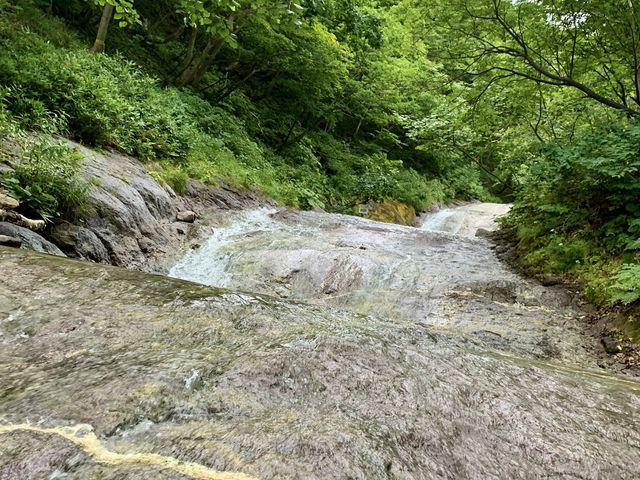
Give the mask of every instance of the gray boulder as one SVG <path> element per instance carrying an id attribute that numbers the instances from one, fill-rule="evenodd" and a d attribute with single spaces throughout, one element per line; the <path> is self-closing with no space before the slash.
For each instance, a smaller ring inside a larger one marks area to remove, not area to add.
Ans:
<path id="1" fill-rule="evenodd" d="M 92 184 L 87 194 L 87 207 L 74 222 L 75 228 L 68 224 L 54 227 L 47 235 L 70 256 L 130 268 L 155 271 L 164 268 L 164 261 L 197 235 L 198 217 L 208 218 L 212 211 L 220 209 L 240 209 L 272 204 L 264 201 L 257 192 L 250 190 L 240 190 L 223 185 L 218 188 L 212 188 L 195 181 L 189 181 L 186 196 L 178 196 L 170 187 L 160 184 L 149 172 L 143 163 L 136 159 L 119 153 L 106 151 L 98 152 L 66 139 L 57 137 L 83 155 L 82 176 Z M 185 222 L 197 222 L 187 229 Z"/>
<path id="2" fill-rule="evenodd" d="M 104 245 L 94 232 L 86 228 L 68 223 L 64 223 L 55 226 L 52 230 L 50 234 L 51 239 L 64 251 L 70 256 L 76 257 L 100 263 L 110 263 L 109 253 Z"/>
<path id="3" fill-rule="evenodd" d="M 0 234 L 9 237 L 14 237 L 20 239 L 22 243 L 22 248 L 32 250 L 43 253 L 64 257 L 66 256 L 58 247 L 44 238 L 40 235 L 26 228 L 22 227 L 6 222 L 0 222 Z"/>
<path id="4" fill-rule="evenodd" d="M 112 152 L 97 152 L 70 141 L 68 144 L 84 155 L 83 169 L 85 178 L 94 184 L 88 193 L 87 202 L 89 207 L 83 217 L 83 228 L 70 230 L 65 226 L 54 240 L 70 251 L 75 251 L 74 256 L 91 259 L 95 261 L 129 267 L 140 267 L 147 262 L 146 254 L 158 250 L 161 246 L 173 243 L 170 235 L 176 235 L 169 226 L 176 218 L 175 193 L 162 186 L 150 175 L 144 165 L 139 161 L 127 156 Z"/>
<path id="5" fill-rule="evenodd" d="M 178 222 L 193 223 L 196 219 L 196 213 L 192 211 L 181 211 L 177 212 L 176 219 Z"/>
<path id="6" fill-rule="evenodd" d="M 620 344 L 616 339 L 611 336 L 607 336 L 603 338 L 602 337 L 601 342 L 605 350 L 605 352 L 611 355 L 619 353 L 623 350 Z"/>
<path id="7" fill-rule="evenodd" d="M 491 239 L 495 232 L 494 231 L 483 228 L 478 228 L 475 234 L 475 237 Z"/>

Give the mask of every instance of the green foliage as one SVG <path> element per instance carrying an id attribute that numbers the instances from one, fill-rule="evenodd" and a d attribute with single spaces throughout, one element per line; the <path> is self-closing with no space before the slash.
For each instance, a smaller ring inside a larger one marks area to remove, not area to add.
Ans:
<path id="1" fill-rule="evenodd" d="M 0 135 L 4 138 L 10 138 L 17 135 L 20 130 L 14 117 L 7 111 L 6 106 L 6 98 L 8 94 L 8 88 L 4 88 L 0 87 Z"/>
<path id="2" fill-rule="evenodd" d="M 173 189 L 177 194 L 183 194 L 187 191 L 189 175 L 180 167 L 164 163 L 166 164 L 161 165 L 159 170 L 151 170 L 150 173 L 154 178 L 162 184 L 167 185 Z"/>
<path id="3" fill-rule="evenodd" d="M 612 296 L 612 300 L 621 302 L 626 305 L 636 302 L 640 299 L 640 264 L 624 264 L 617 275 L 614 277 L 615 283 L 611 286 Z"/>
<path id="4" fill-rule="evenodd" d="M 134 6 L 133 0 L 89 0 L 99 6 L 112 5 L 114 8 L 113 20 L 117 22 L 118 26 L 122 28 L 140 22 L 140 17 Z"/>
<path id="5" fill-rule="evenodd" d="M 83 207 L 87 190 L 90 185 L 80 179 L 80 161 L 82 157 L 79 153 L 62 142 L 42 139 L 35 141 L 31 141 L 24 145 L 24 153 L 17 164 L 14 170 L 0 177 L 0 186 L 12 196 L 21 202 L 20 209 L 28 216 L 36 215 L 47 221 L 52 221 L 63 215 L 71 217 Z"/>
<path id="6" fill-rule="evenodd" d="M 485 87 L 521 79 L 528 83 L 532 92 L 538 84 L 574 89 L 590 101 L 633 115 L 640 114 L 636 100 L 636 76 L 638 49 L 636 40 L 640 25 L 640 11 L 634 1 L 606 0 L 557 1 L 553 0 L 522 1 L 478 0 L 447 0 L 423 4 L 439 33 L 438 52 L 442 57 L 454 58 L 453 67 L 469 81 L 477 81 Z"/>
<path id="7" fill-rule="evenodd" d="M 620 120 L 615 123 L 603 126 L 582 135 L 578 141 L 549 143 L 541 148 L 538 157 L 520 174 L 518 196 L 508 222 L 517 227 L 521 251 L 525 253 L 525 262 L 536 271 L 572 272 L 585 281 L 588 295 L 602 303 L 607 300 L 627 302 L 634 301 L 634 284 L 631 278 L 638 268 L 626 266 L 618 273 L 607 265 L 613 257 L 633 262 L 640 250 L 640 175 L 640 122 Z"/>
<path id="8" fill-rule="evenodd" d="M 275 21 L 277 12 L 254 1 L 251 15 L 246 15 L 236 38 L 241 44 L 233 47 L 243 60 L 261 63 L 266 70 L 273 69 L 277 75 L 270 85 L 271 93 L 263 103 L 253 102 L 241 91 L 225 93 L 227 106 L 215 106 L 192 92 L 165 86 L 121 55 L 93 55 L 71 36 L 59 32 L 67 30 L 63 23 L 28 5 L 25 10 L 17 9 L 0 24 L 0 40 L 11 53 L 0 57 L 0 82 L 9 119 L 24 128 L 68 135 L 90 145 L 115 148 L 163 166 L 154 174 L 180 192 L 185 191 L 187 176 L 212 184 L 224 183 L 258 189 L 287 204 L 304 208 L 326 208 L 349 212 L 356 202 L 391 197 L 421 209 L 435 201 L 445 201 L 460 191 L 482 193 L 482 187 L 465 188 L 466 175 L 456 174 L 449 179 L 452 187 L 407 167 L 405 161 L 385 153 L 383 149 L 401 145 L 398 135 L 382 128 L 371 141 L 354 143 L 340 139 L 338 133 L 318 132 L 316 123 L 339 123 L 333 111 L 350 74 L 351 52 L 335 35 L 345 36 L 345 30 L 334 33 L 323 23 L 311 20 L 295 23 Z M 37 29 L 21 30 L 14 27 L 28 23 L 39 24 Z M 142 3 L 136 3 L 136 10 L 142 15 L 150 10 Z M 387 122 L 395 115 L 383 115 L 374 121 Z M 266 83 L 261 79 L 255 87 L 258 92 Z M 368 122 L 368 129 L 379 127 Z M 128 48 L 138 48 L 134 41 Z M 405 108 L 399 100 L 397 108 Z M 401 77 L 399 69 L 393 75 Z"/>
<path id="9" fill-rule="evenodd" d="M 583 264 L 589 260 L 592 245 L 584 240 L 572 238 L 567 238 L 556 235 L 551 235 L 545 239 L 544 244 L 525 256 L 524 260 L 527 265 L 535 270 L 539 267 L 543 267 L 541 271 L 555 273 L 562 273 L 579 269 Z"/>
<path id="10" fill-rule="evenodd" d="M 549 232 L 583 232 L 592 238 L 596 244 L 615 253 L 638 250 L 640 234 L 640 207 L 636 201 L 640 196 L 640 182 L 638 174 L 640 170 L 640 124 L 636 122 L 621 122 L 601 128 L 598 132 L 584 135 L 579 141 L 572 144 L 549 144 L 543 147 L 538 158 L 521 177 L 520 195 L 514 210 L 514 216 L 524 222 L 532 221 L 539 226 L 538 236 Z"/>

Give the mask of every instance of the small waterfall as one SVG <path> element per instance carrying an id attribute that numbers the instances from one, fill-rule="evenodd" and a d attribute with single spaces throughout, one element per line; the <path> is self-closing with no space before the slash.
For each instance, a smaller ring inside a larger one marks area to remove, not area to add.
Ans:
<path id="1" fill-rule="evenodd" d="M 441 231 L 454 233 L 452 229 L 449 226 L 451 218 L 455 216 L 455 210 L 450 208 L 444 208 L 430 215 L 428 215 L 422 223 L 419 228 L 423 230 L 432 231 Z"/>
<path id="2" fill-rule="evenodd" d="M 278 227 L 277 223 L 269 216 L 278 210 L 264 208 L 262 209 L 244 211 L 238 214 L 229 217 L 227 225 L 223 227 L 216 227 L 211 236 L 200 248 L 191 250 L 176 264 L 169 270 L 169 276 L 202 284 L 222 288 L 227 287 L 231 278 L 230 268 L 235 257 L 242 253 L 230 248 L 238 241 L 258 232 L 273 231 Z"/>
<path id="3" fill-rule="evenodd" d="M 449 208 L 444 208 L 426 217 L 419 228 L 428 231 L 434 231 L 447 232 L 464 236 L 474 236 L 479 229 L 492 230 L 496 230 L 498 226 L 496 220 L 510 211 L 511 205 L 507 204 L 485 203 L 475 203 L 471 204 Z"/>

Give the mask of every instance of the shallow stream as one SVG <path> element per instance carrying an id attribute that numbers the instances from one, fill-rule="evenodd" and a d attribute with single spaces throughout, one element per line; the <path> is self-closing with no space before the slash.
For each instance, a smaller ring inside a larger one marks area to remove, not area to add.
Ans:
<path id="1" fill-rule="evenodd" d="M 493 229 L 493 217 L 505 212 L 502 206 L 476 204 L 444 210 L 426 218 L 416 229 L 326 213 L 259 210 L 228 214 L 206 242 L 176 263 L 169 278 L 46 256 L 21 250 L 0 249 L 0 479 L 251 479 L 536 479 L 541 478 L 640 479 L 640 383 L 601 371 L 589 353 L 592 341 L 580 333 L 578 311 L 564 292 L 532 283 L 507 270 L 496 258 L 485 239 L 474 237 L 476 228 Z"/>

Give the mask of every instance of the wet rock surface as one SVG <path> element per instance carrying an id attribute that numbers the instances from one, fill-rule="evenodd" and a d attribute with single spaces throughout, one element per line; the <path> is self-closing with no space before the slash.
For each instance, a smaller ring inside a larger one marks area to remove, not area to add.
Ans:
<path id="1" fill-rule="evenodd" d="M 523 267 L 519 261 L 517 249 L 517 237 L 512 227 L 490 232 L 487 236 L 491 243 L 491 247 L 500 260 L 518 274 L 533 278 L 542 285 L 548 287 L 556 287 L 555 291 L 566 293 L 571 292 L 574 304 L 578 304 L 582 313 L 578 316 L 585 335 L 589 336 L 596 340 L 596 345 L 592 353 L 592 357 L 598 357 L 597 363 L 602 368 L 640 378 L 640 345 L 632 338 L 625 336 L 623 332 L 626 328 L 625 323 L 630 322 L 634 324 L 638 312 L 620 305 L 610 306 L 594 306 L 581 296 L 581 286 L 576 284 L 575 279 L 570 276 L 559 274 L 539 274 Z"/>
<path id="2" fill-rule="evenodd" d="M 23 248 L 58 256 L 65 256 L 64 254 L 56 245 L 49 241 L 39 234 L 27 228 L 6 222 L 0 222 L 0 235 L 20 240 L 20 246 Z M 17 246 L 14 241 L 14 245 L 7 245 L 10 246 Z"/>
<path id="3" fill-rule="evenodd" d="M 481 206 L 470 204 L 471 218 L 458 208 L 448 211 L 455 218 L 444 222 L 469 235 L 433 230 L 430 218 L 426 227 L 416 228 L 374 222 L 353 217 L 323 213 L 265 209 L 228 214 L 226 220 L 200 248 L 192 250 L 169 271 L 171 276 L 209 285 L 272 295 L 283 298 L 342 308 L 357 313 L 420 323 L 435 328 L 464 333 L 479 343 L 511 353 L 542 358 L 555 357 L 575 361 L 586 360 L 595 341 L 585 339 L 575 319 L 576 312 L 571 305 L 572 299 L 560 289 L 545 288 L 534 282 L 526 281 L 510 271 L 495 257 L 488 241 L 474 236 L 476 228 L 496 228 L 491 219 L 498 209 L 490 205 L 484 217 L 480 216 Z M 435 214 L 444 219 L 447 211 Z"/>
<path id="4" fill-rule="evenodd" d="M 183 248 L 187 248 L 193 239 L 208 236 L 209 229 L 208 220 L 212 211 L 248 208 L 254 208 L 262 204 L 268 204 L 256 192 L 239 190 L 223 185 L 215 189 L 190 180 L 185 195 L 177 195 L 168 187 L 161 185 L 149 172 L 146 166 L 136 159 L 111 151 L 95 151 L 68 140 L 63 140 L 83 155 L 82 174 L 91 185 L 87 195 L 87 208 L 76 218 L 49 227 L 40 235 L 17 230 L 1 222 L 3 234 L 8 236 L 18 232 L 23 248 L 60 255 L 64 252 L 68 256 L 100 263 L 106 263 L 146 271 L 164 271 L 164 262 L 169 261 Z M 2 196 L 0 203 L 9 205 L 7 196 Z M 198 220 L 201 213 L 204 217 L 202 221 Z M 185 222 L 191 224 L 185 228 Z"/>
<path id="5" fill-rule="evenodd" d="M 523 478 L 637 478 L 640 473 L 640 383 L 552 359 L 535 359 L 527 348 L 518 356 L 479 340 L 460 319 L 444 328 L 435 326 L 436 315 L 364 316 L 342 308 L 294 303 L 260 295 L 234 293 L 169 278 L 0 247 L 0 403 L 0 477 L 10 479 L 35 478 L 156 478 L 428 479 Z M 487 305 L 479 296 L 492 295 L 501 303 L 519 293 L 517 287 L 499 283 L 492 285 L 478 284 L 461 294 L 443 290 L 442 302 Z M 361 237 L 351 248 L 374 245 Z M 331 289 L 351 284 L 337 277 Z M 219 476 L 221 471 L 235 472 L 234 476 Z M 435 246 L 449 245 L 441 237 Z"/>

